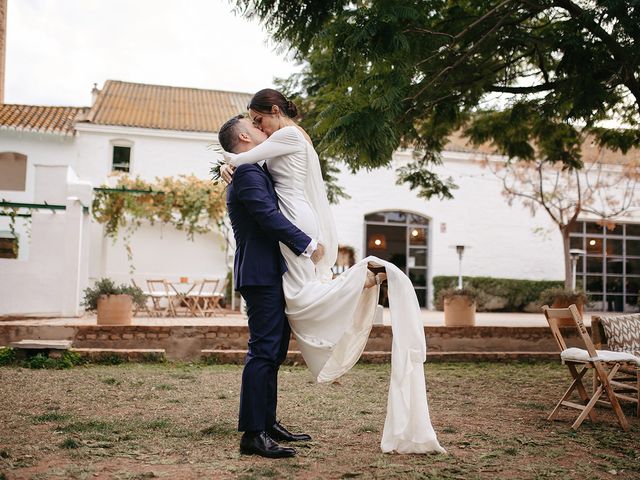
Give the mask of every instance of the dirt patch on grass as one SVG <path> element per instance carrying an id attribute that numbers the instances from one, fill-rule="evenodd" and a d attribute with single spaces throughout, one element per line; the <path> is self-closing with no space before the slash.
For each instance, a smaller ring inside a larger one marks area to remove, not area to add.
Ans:
<path id="1" fill-rule="evenodd" d="M 553 363 L 479 364 L 430 364 L 426 366 L 431 416 L 436 432 L 449 455 L 387 455 L 380 452 L 379 444 L 384 421 L 390 366 L 358 366 L 334 385 L 316 385 L 305 368 L 285 367 L 281 370 L 279 414 L 286 427 L 311 434 L 314 441 L 298 445 L 298 457 L 278 461 L 239 455 L 239 435 L 236 431 L 241 366 L 147 365 L 86 366 L 68 370 L 34 370 L 0 367 L 0 478 L 13 479 L 104 479 L 293 478 L 523 479 L 564 478 L 637 478 L 640 461 L 639 421 L 626 409 L 632 428 L 627 434 L 621 431 L 610 412 L 600 410 L 598 423 L 586 422 L 577 433 L 570 430 L 574 412 L 564 412 L 556 423 L 546 422 L 546 417 L 568 384 L 568 371 Z"/>

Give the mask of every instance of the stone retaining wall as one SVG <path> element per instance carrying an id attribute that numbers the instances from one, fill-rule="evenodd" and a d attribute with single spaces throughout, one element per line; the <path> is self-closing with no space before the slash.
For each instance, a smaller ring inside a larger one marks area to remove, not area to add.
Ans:
<path id="1" fill-rule="evenodd" d="M 25 339 L 72 340 L 75 348 L 157 349 L 165 349 L 167 358 L 187 360 L 200 358 L 202 350 L 247 350 L 248 330 L 246 326 L 103 326 L 94 325 L 66 326 L 0 325 L 0 345 L 7 345 L 12 342 Z M 428 351 L 432 355 L 446 357 L 448 352 L 465 353 L 505 353 L 516 354 L 557 352 L 557 347 L 549 329 L 544 327 L 425 327 Z M 391 326 L 373 326 L 365 352 L 390 352 L 392 341 Z M 570 346 L 579 345 L 577 334 L 567 329 L 566 338 Z M 292 337 L 290 351 L 299 351 L 296 341 Z"/>

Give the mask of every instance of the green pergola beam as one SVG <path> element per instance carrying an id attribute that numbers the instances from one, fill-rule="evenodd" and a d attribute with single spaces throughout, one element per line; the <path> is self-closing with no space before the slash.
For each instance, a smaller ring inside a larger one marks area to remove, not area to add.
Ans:
<path id="1" fill-rule="evenodd" d="M 63 205 L 48 204 L 46 203 L 42 204 L 22 203 L 0 201 L 0 207 L 15 208 L 41 209 L 60 210 L 65 210 L 67 206 Z"/>
<path id="2" fill-rule="evenodd" d="M 29 213 L 30 214 L 17 214 L 19 213 L 14 214 L 5 212 L 0 212 L 0 216 L 6 216 L 25 217 L 30 217 L 33 216 Z"/>
<path id="3" fill-rule="evenodd" d="M 106 192 L 119 193 L 144 194 L 160 194 L 162 195 L 166 193 L 162 191 L 147 190 L 137 189 L 115 188 L 98 187 L 94 187 L 94 191 Z"/>
<path id="4" fill-rule="evenodd" d="M 15 208 L 17 209 L 22 208 L 32 210 L 53 210 L 51 211 L 60 210 L 66 210 L 66 206 L 62 205 L 48 204 L 49 203 L 39 204 L 15 202 L 0 201 L 0 208 L 4 207 L 9 208 Z M 83 205 L 83 213 L 89 213 L 89 208 Z M 9 216 L 13 214 L 5 212 L 2 214 Z M 18 216 L 29 215 L 31 214 L 15 214 Z"/>

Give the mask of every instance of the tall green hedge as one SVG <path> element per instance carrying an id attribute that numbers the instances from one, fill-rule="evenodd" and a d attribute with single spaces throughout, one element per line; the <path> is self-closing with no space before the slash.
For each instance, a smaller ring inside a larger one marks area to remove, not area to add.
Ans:
<path id="1" fill-rule="evenodd" d="M 480 291 L 482 295 L 477 304 L 477 311 L 494 311 L 513 312 L 538 311 L 534 306 L 543 290 L 554 287 L 563 287 L 564 281 L 510 279 L 487 277 L 463 277 L 463 286 L 472 287 Z M 444 289 L 457 286 L 458 276 L 453 276 L 433 276 L 434 296 L 437 309 L 442 310 L 441 302 L 438 302 L 439 292 Z"/>

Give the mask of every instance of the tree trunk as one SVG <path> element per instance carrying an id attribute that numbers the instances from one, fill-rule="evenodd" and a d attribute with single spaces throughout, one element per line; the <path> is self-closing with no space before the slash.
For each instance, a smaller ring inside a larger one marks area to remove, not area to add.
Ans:
<path id="1" fill-rule="evenodd" d="M 561 233 L 563 242 L 564 262 L 565 272 L 565 289 L 569 290 L 572 289 L 572 269 L 570 252 L 570 246 L 569 235 L 571 230 L 571 226 L 567 225 L 565 226 L 560 226 Z"/>

